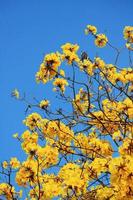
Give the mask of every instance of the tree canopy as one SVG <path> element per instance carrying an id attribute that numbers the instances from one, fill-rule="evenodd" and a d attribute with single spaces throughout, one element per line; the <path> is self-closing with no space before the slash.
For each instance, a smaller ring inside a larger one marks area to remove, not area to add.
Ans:
<path id="1" fill-rule="evenodd" d="M 118 66 L 118 61 L 121 50 L 111 44 L 106 35 L 98 32 L 96 27 L 88 24 L 84 32 L 89 37 L 93 37 L 95 45 L 100 48 L 104 48 L 107 44 L 116 54 L 113 63 L 106 63 L 101 57 L 97 56 L 90 58 L 89 53 L 81 50 L 79 44 L 66 43 L 61 46 L 61 50 L 45 55 L 43 60 L 36 74 L 36 82 L 46 84 L 49 82 L 53 84 L 53 91 L 47 91 L 56 93 L 57 105 L 52 106 L 49 99 L 43 99 L 39 101 L 35 97 L 33 102 L 28 102 L 26 96 L 19 93 L 17 89 L 12 92 L 12 96 L 26 104 L 26 117 L 23 122 L 27 129 L 20 135 L 15 133 L 13 136 L 20 144 L 26 156 L 26 160 L 20 162 L 18 158 L 13 157 L 8 161 L 6 160 L 1 163 L 1 170 L 0 195 L 2 199 L 13 200 L 19 199 L 44 200 L 56 199 L 73 200 L 91 199 L 92 200 L 129 200 L 133 199 L 133 92 L 133 66 L 131 54 L 133 49 L 133 26 L 126 26 L 123 31 L 124 38 L 126 41 L 125 47 L 129 54 L 129 67 Z M 28 113 L 29 107 L 36 112 Z"/>

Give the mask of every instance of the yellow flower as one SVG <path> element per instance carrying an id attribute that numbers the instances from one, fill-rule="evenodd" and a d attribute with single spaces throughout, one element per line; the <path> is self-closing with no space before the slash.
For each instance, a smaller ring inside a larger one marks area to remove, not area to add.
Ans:
<path id="1" fill-rule="evenodd" d="M 29 182 L 31 185 L 36 182 L 37 168 L 37 161 L 29 159 L 28 159 L 24 162 L 23 162 L 19 170 L 16 174 L 16 181 L 19 186 L 26 186 Z"/>
<path id="2" fill-rule="evenodd" d="M 62 78 L 56 78 L 54 82 L 53 83 L 54 86 L 58 87 L 61 91 L 62 92 L 64 93 L 65 89 L 65 86 L 68 86 L 68 84 L 67 80 L 66 80 Z"/>
<path id="3" fill-rule="evenodd" d="M 106 36 L 104 35 L 106 34 L 97 34 L 96 37 L 95 41 L 95 45 L 99 47 L 103 47 L 107 44 L 108 40 Z"/>
<path id="4" fill-rule="evenodd" d="M 83 169 L 80 169 L 79 165 L 78 165 L 74 163 L 68 163 L 62 167 L 59 173 L 59 177 L 63 180 L 63 185 L 67 185 L 65 186 L 70 187 L 70 186 L 74 189 L 76 186 L 78 192 L 79 189 L 79 192 L 81 188 L 85 190 L 87 185 L 87 178 L 84 173 L 85 172 L 81 170 Z"/>
<path id="5" fill-rule="evenodd" d="M 44 58 L 44 61 L 43 61 L 46 67 L 49 68 L 55 68 L 59 67 L 61 63 L 60 59 L 60 55 L 57 51 L 56 53 L 47 54 Z"/>
<path id="6" fill-rule="evenodd" d="M 55 77 L 58 72 L 58 68 L 61 64 L 60 58 L 60 54 L 57 52 L 55 53 L 47 54 L 44 58 L 43 62 L 41 63 L 39 71 L 36 74 L 36 81 L 38 82 L 42 81 L 44 84 L 50 80 L 54 77 Z"/>
<path id="7" fill-rule="evenodd" d="M 87 34 L 91 33 L 95 35 L 97 32 L 97 28 L 96 27 L 91 25 L 87 25 L 86 29 L 85 30 L 85 34 Z"/>
<path id="8" fill-rule="evenodd" d="M 16 193 L 14 187 L 12 187 L 7 183 L 0 183 L 0 196 L 1 194 L 3 198 L 1 199 L 5 198 L 3 199 L 9 200 L 14 198 L 14 194 Z"/>
<path id="9" fill-rule="evenodd" d="M 38 156 L 39 160 L 43 161 L 41 163 L 41 167 L 46 168 L 51 167 L 49 166 L 55 165 L 58 161 L 58 155 L 59 157 L 58 149 L 56 147 L 52 147 L 49 145 L 44 146 L 46 147 L 42 147 L 38 146 L 40 147 L 37 149 L 36 155 Z"/>
<path id="10" fill-rule="evenodd" d="M 19 99 L 20 95 L 18 90 L 16 89 L 14 89 L 11 94 L 11 96 L 17 98 L 15 99 Z"/>
<path id="11" fill-rule="evenodd" d="M 49 101 L 47 100 L 42 100 L 39 105 L 41 109 L 42 108 L 43 109 L 48 107 L 49 105 Z"/>
<path id="12" fill-rule="evenodd" d="M 93 71 L 94 67 L 93 69 L 93 64 L 90 60 L 86 59 L 82 60 L 84 61 L 79 61 L 78 66 L 79 64 L 79 68 L 83 71 L 86 71 L 91 77 L 93 75 Z"/>
<path id="13" fill-rule="evenodd" d="M 119 148 L 119 153 L 124 156 L 124 155 L 128 155 L 133 156 L 133 139 L 127 138 L 126 137 L 123 141 L 123 143 Z"/>
<path id="14" fill-rule="evenodd" d="M 78 51 L 79 47 L 77 44 L 65 43 L 67 44 L 62 45 L 61 48 L 63 51 L 64 52 L 68 51 L 76 53 Z"/>
<path id="15" fill-rule="evenodd" d="M 61 57 L 64 62 L 65 59 L 70 66 L 73 62 L 79 62 L 80 59 L 79 59 L 78 55 L 74 52 L 67 50 L 65 50 Z"/>
<path id="16" fill-rule="evenodd" d="M 32 141 L 27 142 L 29 143 L 26 142 L 22 143 L 22 147 L 26 153 L 32 155 L 30 156 L 34 156 L 35 155 L 38 148 L 38 145 Z"/>
<path id="17" fill-rule="evenodd" d="M 11 167 L 15 169 L 20 167 L 20 163 L 16 157 L 12 157 L 14 158 L 11 158 L 10 163 Z"/>
<path id="18" fill-rule="evenodd" d="M 62 186 L 61 181 L 59 177 L 54 175 L 55 174 L 44 174 L 43 176 L 43 180 L 44 180 L 42 185 L 44 193 L 43 195 L 43 199 L 47 199 L 48 200 L 53 199 L 53 198 L 65 193 Z"/>
<path id="19" fill-rule="evenodd" d="M 38 113 L 33 113 L 31 114 L 27 117 L 26 118 L 23 122 L 24 124 L 30 128 L 30 130 L 33 130 L 38 127 L 38 123 L 40 122 L 42 118 L 41 117 Z"/>
<path id="20" fill-rule="evenodd" d="M 130 38 L 133 33 L 133 26 L 125 26 L 124 31 L 123 29 L 123 34 L 125 39 L 129 39 L 130 41 Z"/>
<path id="21" fill-rule="evenodd" d="M 104 186 L 101 186 L 97 187 L 96 191 L 97 195 L 96 193 L 96 198 L 99 200 L 103 200 L 107 199 L 114 200 L 118 200 L 118 199 L 115 195 L 115 193 L 113 189 L 114 188 L 106 187 L 108 186 L 102 187 Z"/>
<path id="22" fill-rule="evenodd" d="M 74 61 L 77 62 L 79 61 L 79 58 L 77 54 L 76 53 L 79 48 L 80 47 L 76 44 L 67 43 L 61 46 L 61 47 L 63 51 L 63 54 L 61 56 L 62 60 L 67 60 L 68 64 L 71 65 Z"/>
<path id="23" fill-rule="evenodd" d="M 94 60 L 93 66 L 94 68 L 98 68 L 102 70 L 104 70 L 105 66 L 105 62 L 99 57 L 96 57 Z"/>
<path id="24" fill-rule="evenodd" d="M 8 166 L 8 162 L 6 161 L 5 160 L 2 164 L 3 168 L 5 168 L 5 170 Z"/>
<path id="25" fill-rule="evenodd" d="M 22 139 L 26 140 L 26 139 L 30 137 L 30 132 L 31 131 L 27 130 L 22 134 L 21 138 L 22 136 Z"/>

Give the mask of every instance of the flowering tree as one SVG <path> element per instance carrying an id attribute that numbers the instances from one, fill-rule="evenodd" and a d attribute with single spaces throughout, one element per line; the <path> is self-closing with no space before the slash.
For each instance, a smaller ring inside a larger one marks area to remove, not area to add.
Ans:
<path id="1" fill-rule="evenodd" d="M 103 34 L 98 34 L 96 26 L 88 25 L 85 30 L 85 33 L 94 37 L 95 45 L 101 48 L 108 45 L 116 52 L 115 62 L 111 64 L 107 64 L 100 57 L 90 58 L 86 52 L 78 53 L 79 46 L 76 44 L 67 43 L 60 47 L 63 51 L 47 54 L 44 58 L 36 75 L 36 81 L 45 84 L 48 82 L 53 82 L 53 92 L 57 93 L 58 103 L 59 108 L 53 109 L 48 99 L 45 99 L 40 102 L 32 103 L 27 102 L 26 97 L 19 94 L 18 90 L 13 91 L 12 96 L 26 103 L 29 108 L 37 108 L 39 112 L 33 112 L 29 114 L 23 122 L 27 128 L 21 136 L 15 134 L 12 136 L 19 141 L 24 152 L 28 156 L 22 163 L 16 158 L 12 157 L 9 161 L 2 162 L 0 171 L 3 182 L 0 183 L 0 195 L 2 199 L 13 200 L 17 199 L 34 200 L 64 199 L 78 200 L 82 199 L 113 200 L 129 200 L 133 199 L 133 123 L 133 103 L 132 99 L 133 85 L 133 74 L 131 54 L 133 41 L 133 27 L 127 25 L 124 29 L 124 38 L 127 40 L 126 47 L 129 52 L 129 67 L 125 68 L 120 68 L 117 64 L 120 52 L 120 50 L 109 43 L 107 37 Z M 68 69 L 64 72 L 63 67 L 64 62 L 68 65 Z M 17 187 L 11 181 L 14 174 Z M 20 186 L 21 190 L 17 192 Z"/>

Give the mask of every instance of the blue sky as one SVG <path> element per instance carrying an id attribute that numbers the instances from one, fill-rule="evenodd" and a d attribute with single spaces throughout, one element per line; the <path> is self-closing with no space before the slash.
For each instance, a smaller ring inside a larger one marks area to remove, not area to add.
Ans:
<path id="1" fill-rule="evenodd" d="M 102 57 L 108 62 L 111 62 L 114 57 L 114 52 L 107 48 L 100 50 L 94 46 L 92 40 L 84 35 L 84 30 L 87 24 L 91 24 L 97 26 L 99 32 L 105 32 L 111 42 L 111 43 L 119 47 L 125 43 L 123 39 L 122 32 L 125 25 L 133 25 L 133 18 L 132 14 L 133 2 L 132 0 L 109 0 L 111 1 L 103 0 L 99 1 L 97 0 L 93 1 L 89 0 L 55 0 L 22 0 L 24 1 L 16 0 L 0 0 L 0 76 L 0 92 L 1 96 L 0 101 L 0 133 L 1 137 L 0 154 L 0 161 L 7 159 L 12 156 L 23 158 L 21 149 L 19 144 L 16 140 L 12 138 L 12 134 L 17 132 L 21 134 L 25 128 L 21 121 L 26 117 L 24 111 L 26 107 L 23 103 L 16 101 L 10 97 L 11 92 L 14 88 L 18 88 L 21 93 L 25 92 L 30 100 L 35 96 L 40 100 L 43 98 L 51 99 L 54 104 L 55 99 L 50 91 L 51 87 L 46 85 L 36 84 L 35 79 L 35 74 L 38 69 L 44 55 L 50 52 L 59 50 L 61 45 L 67 42 L 78 43 L 82 49 L 88 52 L 93 57 L 96 53 Z M 122 52 L 121 58 L 119 64 L 126 67 L 128 65 L 126 52 Z"/>

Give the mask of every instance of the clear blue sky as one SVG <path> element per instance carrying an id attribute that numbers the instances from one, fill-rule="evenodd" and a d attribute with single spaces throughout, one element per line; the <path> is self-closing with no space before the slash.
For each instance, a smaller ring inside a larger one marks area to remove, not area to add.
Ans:
<path id="1" fill-rule="evenodd" d="M 18 88 L 22 93 L 26 92 L 30 99 L 35 96 L 40 100 L 43 98 L 51 98 L 54 103 L 54 99 L 50 92 L 48 93 L 49 85 L 48 87 L 41 84 L 37 85 L 35 81 L 35 74 L 40 64 L 44 54 L 53 51 L 59 50 L 61 45 L 67 42 L 78 43 L 81 47 L 81 49 L 88 51 L 91 56 L 95 56 L 96 51 L 102 58 L 102 54 L 106 61 L 110 63 L 115 54 L 107 48 L 100 50 L 93 46 L 91 39 L 84 35 L 84 29 L 87 24 L 97 25 L 99 32 L 104 32 L 106 34 L 113 44 L 119 47 L 125 42 L 122 38 L 122 33 L 124 25 L 133 25 L 133 16 L 132 12 L 133 4 L 133 0 L 109 0 L 111 1 L 103 0 L 99 1 L 85 0 L 30 0 L 0 0 L 0 95 L 0 136 L 1 140 L 0 149 L 0 161 L 7 159 L 12 156 L 17 156 L 22 158 L 20 145 L 16 140 L 12 138 L 12 134 L 17 132 L 21 134 L 25 128 L 21 121 L 25 118 L 24 109 L 25 111 L 25 104 L 18 102 L 11 98 L 10 93 L 14 88 Z M 120 65 L 127 65 L 126 54 L 122 55 Z"/>

